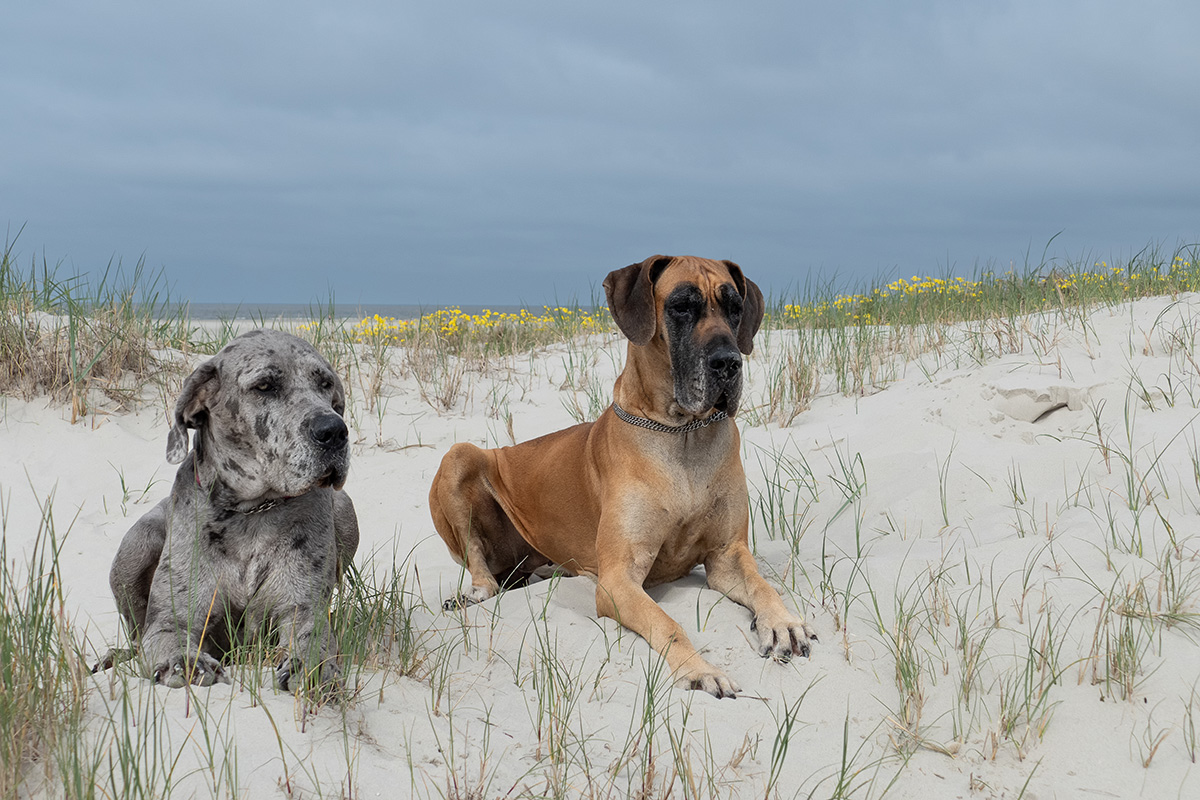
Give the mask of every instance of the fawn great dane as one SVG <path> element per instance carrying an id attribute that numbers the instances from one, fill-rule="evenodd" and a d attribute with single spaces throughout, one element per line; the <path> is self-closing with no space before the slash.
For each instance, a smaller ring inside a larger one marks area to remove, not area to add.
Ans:
<path id="1" fill-rule="evenodd" d="M 813 629 L 786 608 L 779 595 L 761 576 L 748 546 L 749 502 L 735 417 L 742 391 L 742 355 L 750 353 L 764 313 L 763 294 L 734 262 L 659 255 L 610 273 L 603 284 L 614 320 L 629 340 L 626 365 L 614 385 L 612 405 L 596 420 L 509 447 L 482 449 L 468 443 L 455 444 L 444 457 L 430 490 L 430 509 L 436 529 L 471 578 L 470 590 L 446 602 L 448 607 L 487 600 L 503 586 L 519 585 L 536 570 L 552 565 L 571 573 L 595 576 L 597 614 L 612 618 L 643 637 L 664 656 L 678 683 L 721 697 L 735 697 L 739 686 L 698 654 L 680 625 L 650 598 L 644 587 L 678 579 L 702 563 L 710 587 L 751 610 L 760 655 L 782 662 L 808 655 Z"/>

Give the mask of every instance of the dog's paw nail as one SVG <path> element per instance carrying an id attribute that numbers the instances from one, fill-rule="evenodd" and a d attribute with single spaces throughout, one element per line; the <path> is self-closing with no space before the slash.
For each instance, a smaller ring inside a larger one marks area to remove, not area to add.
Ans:
<path id="1" fill-rule="evenodd" d="M 291 680 L 293 673 L 292 665 L 290 661 L 285 661 L 276 668 L 275 675 L 276 686 L 281 691 L 290 691 Z"/>
<path id="2" fill-rule="evenodd" d="M 496 592 L 485 587 L 473 586 L 469 589 L 448 598 L 442 603 L 442 610 L 446 612 L 455 611 L 483 602 L 495 596 Z"/>
<path id="3" fill-rule="evenodd" d="M 724 698 L 735 698 L 740 689 L 737 684 L 727 677 L 720 673 L 704 675 L 692 678 L 686 682 L 689 689 L 703 691 L 719 699 Z"/>

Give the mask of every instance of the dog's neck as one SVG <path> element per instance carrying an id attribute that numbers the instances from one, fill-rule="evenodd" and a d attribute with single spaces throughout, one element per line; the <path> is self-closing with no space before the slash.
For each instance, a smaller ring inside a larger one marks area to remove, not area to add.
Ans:
<path id="1" fill-rule="evenodd" d="M 694 420 L 681 426 L 671 426 L 662 424 L 649 419 L 630 414 L 623 409 L 620 405 L 614 402 L 613 409 L 616 415 L 626 423 L 649 430 L 662 433 L 686 434 L 707 427 L 711 424 L 726 420 L 729 416 L 723 411 L 717 411 L 708 417 Z"/>
<path id="2" fill-rule="evenodd" d="M 293 498 L 286 496 L 281 496 L 267 499 L 257 498 L 246 499 L 239 496 L 235 489 L 220 479 L 215 470 L 193 452 L 189 456 L 194 483 L 198 490 L 207 494 L 212 507 L 225 511 L 248 515 L 264 513 Z"/>
<path id="3" fill-rule="evenodd" d="M 717 413 L 715 409 L 707 409 L 698 413 L 689 412 L 677 403 L 669 358 L 665 354 L 654 352 L 648 347 L 639 347 L 630 343 L 628 347 L 625 367 L 614 383 L 613 394 L 614 403 L 631 416 L 641 418 L 668 428 L 685 427 L 708 419 Z M 659 360 L 666 360 L 666 365 L 654 363 Z"/>

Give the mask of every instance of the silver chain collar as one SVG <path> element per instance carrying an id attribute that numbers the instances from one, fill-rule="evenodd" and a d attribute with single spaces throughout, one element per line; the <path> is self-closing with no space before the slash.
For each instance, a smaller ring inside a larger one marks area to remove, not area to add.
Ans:
<path id="1" fill-rule="evenodd" d="M 275 498 L 264 502 L 248 510 L 237 512 L 245 515 L 252 515 L 266 512 L 274 508 L 286 500 L 291 499 L 287 496 L 282 498 Z M 195 479 L 197 487 L 202 486 L 197 467 L 195 474 Z"/>
<path id="2" fill-rule="evenodd" d="M 262 513 L 271 510 L 281 503 L 284 498 L 277 498 L 266 501 L 263 503 L 248 510 L 240 512 L 245 515 L 250 515 Z"/>
<path id="3" fill-rule="evenodd" d="M 616 415 L 627 423 L 653 431 L 667 433 L 686 433 L 700 429 L 728 418 L 728 414 L 724 411 L 718 411 L 714 414 L 704 419 L 698 419 L 680 426 L 670 426 L 648 419 L 630 414 L 623 409 L 614 401 L 612 407 Z"/>

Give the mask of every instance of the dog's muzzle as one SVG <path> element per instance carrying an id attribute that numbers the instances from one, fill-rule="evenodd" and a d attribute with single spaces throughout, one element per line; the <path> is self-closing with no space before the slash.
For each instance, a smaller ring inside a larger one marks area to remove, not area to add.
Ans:
<path id="1" fill-rule="evenodd" d="M 345 482 L 348 469 L 349 454 L 348 449 L 348 429 L 341 417 L 331 412 L 310 418 L 305 425 L 305 433 L 308 439 L 315 447 L 322 461 L 328 468 L 319 481 L 319 485 L 340 488 Z"/>
<path id="2" fill-rule="evenodd" d="M 741 392 L 741 378 L 742 356 L 735 346 L 722 342 L 709 350 L 705 358 L 705 363 L 708 373 L 708 400 L 713 408 L 731 413 L 735 413 Z"/>
<path id="3" fill-rule="evenodd" d="M 741 354 L 734 346 L 722 343 L 707 354 L 707 365 L 710 373 L 716 382 L 720 384 L 727 384 L 739 377 L 742 364 Z"/>
<path id="4" fill-rule="evenodd" d="M 341 417 L 332 413 L 318 416 L 309 419 L 306 425 L 306 433 L 310 441 L 322 450 L 333 451 L 346 447 L 348 443 L 348 429 Z"/>

